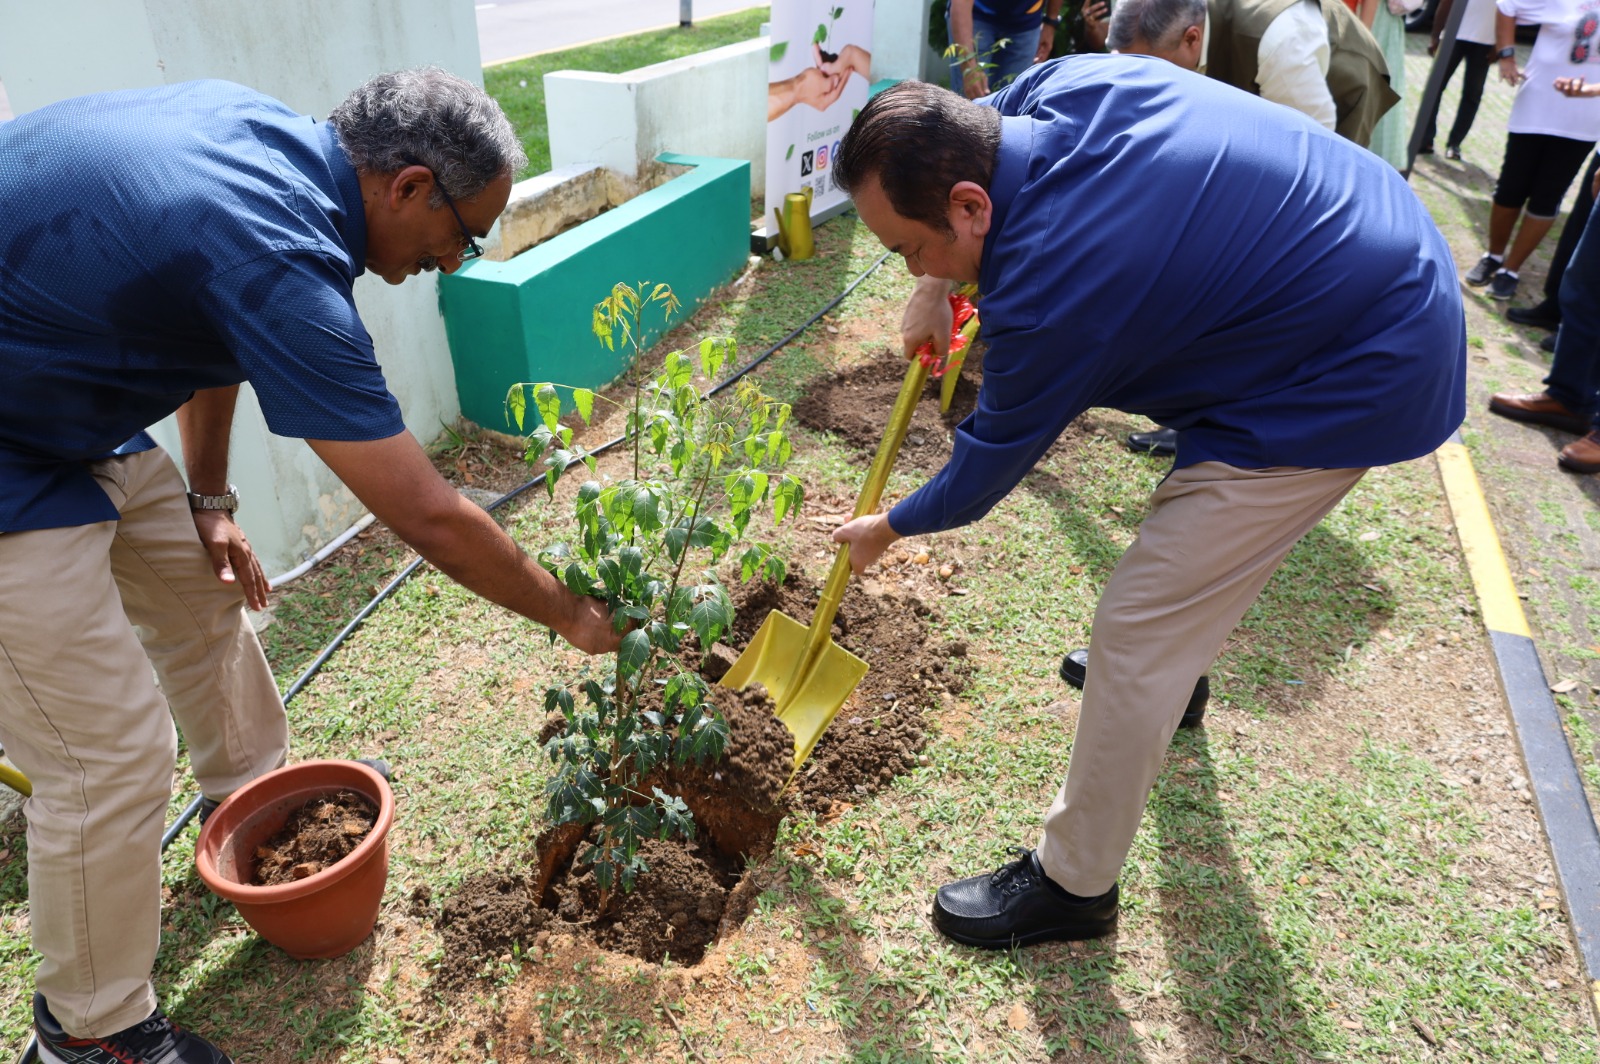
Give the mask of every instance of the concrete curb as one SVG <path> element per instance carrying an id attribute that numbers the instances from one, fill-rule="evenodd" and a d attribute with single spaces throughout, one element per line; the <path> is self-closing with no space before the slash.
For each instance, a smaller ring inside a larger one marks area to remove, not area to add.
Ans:
<path id="1" fill-rule="evenodd" d="M 1572 933 L 1585 969 L 1592 1005 L 1600 1014 L 1600 836 L 1529 628 L 1469 454 L 1459 432 L 1437 450 L 1435 456 L 1492 649 L 1499 681 L 1558 877 Z"/>

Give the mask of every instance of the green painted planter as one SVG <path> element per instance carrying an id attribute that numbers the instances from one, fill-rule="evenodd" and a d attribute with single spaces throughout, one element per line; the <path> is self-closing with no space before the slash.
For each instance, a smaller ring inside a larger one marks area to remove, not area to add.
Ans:
<path id="1" fill-rule="evenodd" d="M 546 381 L 596 389 L 613 381 L 627 368 L 623 345 L 607 351 L 592 334 L 592 309 L 618 281 L 668 283 L 688 311 L 745 265 L 749 241 L 749 165 L 748 161 L 662 155 L 659 161 L 696 168 L 505 262 L 475 261 L 440 279 L 440 297 L 463 415 L 488 429 L 512 431 L 503 400 L 514 383 Z M 657 326 L 644 337 L 648 345 L 662 330 Z"/>

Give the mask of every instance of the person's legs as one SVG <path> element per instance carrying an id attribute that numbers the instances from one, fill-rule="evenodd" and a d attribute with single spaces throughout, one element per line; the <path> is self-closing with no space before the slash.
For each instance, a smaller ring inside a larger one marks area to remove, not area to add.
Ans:
<path id="1" fill-rule="evenodd" d="M 34 786 L 26 803 L 30 916 L 34 946 L 42 955 L 35 982 L 57 1018 L 70 1034 L 83 1037 L 105 1036 L 145 1020 L 157 1005 L 150 977 L 159 938 L 160 841 L 176 755 L 176 739 L 165 701 L 155 687 L 149 663 L 125 616 L 108 560 L 117 524 L 104 522 L 85 526 L 0 534 L 0 743 Z"/>
<path id="2" fill-rule="evenodd" d="M 126 459 L 127 499 L 111 550 L 112 569 L 122 593 L 123 606 L 155 668 L 160 687 L 184 737 L 196 781 L 205 796 L 220 800 L 248 781 L 283 764 L 288 754 L 287 721 L 278 689 L 245 610 L 243 594 L 236 584 L 224 584 L 217 578 L 195 532 L 180 474 L 164 451 L 155 450 Z"/>
<path id="3" fill-rule="evenodd" d="M 1544 285 L 1545 300 L 1556 310 L 1558 322 L 1563 277 L 1580 238 L 1583 234 L 1595 201 L 1593 186 L 1596 172 L 1600 169 L 1600 153 L 1593 153 L 1584 171 L 1573 208 L 1569 214 L 1551 258 L 1551 263 Z"/>
<path id="4" fill-rule="evenodd" d="M 1559 374 L 1573 386 L 1587 387 L 1591 401 L 1600 387 L 1600 224 L 1592 211 L 1583 233 L 1578 241 L 1564 277 L 1561 290 L 1562 320 L 1556 339 L 1555 359 L 1551 371 L 1552 380 Z M 1600 409 L 1594 409 L 1595 419 L 1588 435 L 1563 449 L 1559 461 L 1563 467 L 1575 472 L 1588 473 L 1600 472 Z"/>
<path id="5" fill-rule="evenodd" d="M 1086 687 L 1066 780 L 1046 817 L 1038 858 L 1049 879 L 1075 895 L 1091 897 L 1106 893 L 1116 880 L 1139 825 L 1147 798 L 1196 677 L 1207 672 L 1224 642 L 1288 551 L 1337 504 L 1366 471 L 1361 469 L 1238 469 L 1217 463 L 1204 463 L 1174 471 L 1158 488 L 1137 539 L 1118 564 L 1095 612 Z"/>
<path id="6" fill-rule="evenodd" d="M 1452 71 L 1458 58 L 1465 63 L 1460 99 L 1455 117 L 1447 142 L 1447 147 L 1459 149 L 1470 130 L 1481 102 L 1490 65 L 1491 45 L 1474 42 L 1458 41 L 1456 43 L 1456 55 L 1452 60 Z M 1432 128 L 1430 127 L 1430 143 L 1432 139 Z"/>
<path id="7" fill-rule="evenodd" d="M 1427 117 L 1426 134 L 1422 144 L 1425 149 L 1431 149 L 1435 141 L 1438 111 L 1442 100 L 1442 92 L 1434 98 L 1432 109 Z M 1465 47 L 1469 42 L 1458 41 L 1454 43 L 1444 80 L 1446 86 L 1463 60 Z M 1465 99 L 1466 90 L 1464 85 L 1463 90 L 1463 107 Z"/>
<path id="8" fill-rule="evenodd" d="M 1503 270 L 1515 274 L 1548 232 L 1559 213 L 1561 202 L 1592 148 L 1588 143 L 1564 137 L 1540 136 L 1538 163 L 1533 175 L 1522 223 L 1505 259 Z"/>

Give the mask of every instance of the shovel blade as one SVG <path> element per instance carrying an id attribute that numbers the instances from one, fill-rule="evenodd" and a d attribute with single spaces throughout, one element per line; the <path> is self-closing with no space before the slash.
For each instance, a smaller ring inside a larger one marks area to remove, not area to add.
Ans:
<path id="1" fill-rule="evenodd" d="M 776 714 L 795 737 L 795 768 L 803 762 L 869 668 L 866 662 L 828 639 L 814 663 L 803 676 L 794 675 L 804 656 L 809 629 L 780 611 L 772 611 L 720 684 L 736 690 L 758 682 L 764 685 L 777 706 Z"/>

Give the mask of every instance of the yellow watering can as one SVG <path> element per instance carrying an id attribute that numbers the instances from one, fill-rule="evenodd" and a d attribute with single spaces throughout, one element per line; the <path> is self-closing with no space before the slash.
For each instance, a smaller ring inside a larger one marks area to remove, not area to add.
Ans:
<path id="1" fill-rule="evenodd" d="M 774 209 L 779 234 L 778 245 L 786 259 L 810 259 L 814 253 L 814 244 L 810 218 L 812 199 L 812 188 L 806 187 L 802 192 L 787 194 L 781 207 Z"/>

